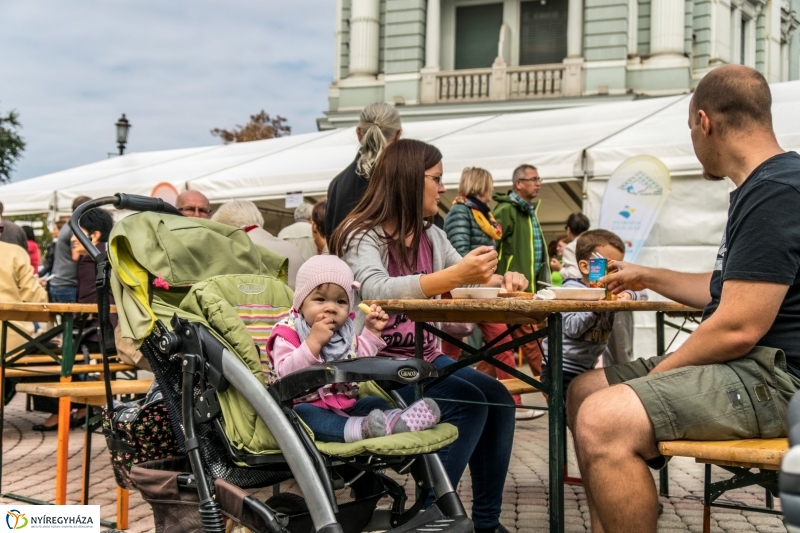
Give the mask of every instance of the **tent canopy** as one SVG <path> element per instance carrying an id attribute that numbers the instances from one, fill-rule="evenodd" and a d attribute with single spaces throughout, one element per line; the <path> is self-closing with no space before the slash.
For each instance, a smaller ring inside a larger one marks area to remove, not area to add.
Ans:
<path id="1" fill-rule="evenodd" d="M 633 155 L 646 154 L 660 158 L 674 175 L 700 175 L 700 167 L 692 148 L 687 122 L 690 94 L 555 110 L 406 123 L 402 135 L 435 144 L 444 154 L 444 181 L 449 189 L 442 202 L 446 207 L 455 194 L 462 169 L 473 165 L 491 171 L 498 189 L 509 187 L 513 169 L 525 162 L 536 166 L 547 185 L 542 190 L 542 199 L 547 209 L 543 222 L 562 223 L 567 214 L 581 208 L 581 186 L 576 180 L 584 176 L 584 164 L 589 178 L 607 178 L 620 163 Z M 179 191 L 190 189 L 202 191 L 215 205 L 231 199 L 250 199 L 270 213 L 285 213 L 283 202 L 286 193 L 301 191 L 306 197 L 324 197 L 331 180 L 353 160 L 358 148 L 354 127 L 246 143 L 129 154 L 11 184 L 0 186 L 0 196 L 8 216 L 52 211 L 68 215 L 72 200 L 79 195 L 98 197 L 121 192 L 149 195 L 159 183 L 169 183 Z M 800 81 L 772 85 L 774 126 L 780 142 L 787 149 L 800 149 Z"/>
<path id="2" fill-rule="evenodd" d="M 121 192 L 148 195 L 158 183 L 168 182 L 178 190 L 193 189 L 204 192 L 214 204 L 231 199 L 281 200 L 287 192 L 300 191 L 309 196 L 324 195 L 331 179 L 351 162 L 358 149 L 355 127 L 230 145 L 129 154 L 0 187 L 0 195 L 9 215 L 56 211 L 67 214 L 73 199 L 80 195 L 98 197 Z M 557 110 L 409 123 L 404 125 L 403 136 L 433 143 L 443 152 L 446 184 L 454 188 L 464 167 L 478 166 L 491 171 L 499 187 L 509 186 L 514 168 L 523 163 L 533 163 L 546 181 L 555 182 L 582 177 L 582 154 L 584 149 L 650 116 L 682 97 L 670 97 Z"/>

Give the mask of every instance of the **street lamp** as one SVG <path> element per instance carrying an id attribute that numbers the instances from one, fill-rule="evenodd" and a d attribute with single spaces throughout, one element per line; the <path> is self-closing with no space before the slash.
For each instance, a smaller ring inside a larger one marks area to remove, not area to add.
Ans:
<path id="1" fill-rule="evenodd" d="M 125 146 L 127 142 L 127 138 L 129 129 L 131 125 L 123 113 L 121 118 L 115 123 L 116 129 L 116 134 L 119 151 L 119 155 L 122 156 L 124 153 Z"/>

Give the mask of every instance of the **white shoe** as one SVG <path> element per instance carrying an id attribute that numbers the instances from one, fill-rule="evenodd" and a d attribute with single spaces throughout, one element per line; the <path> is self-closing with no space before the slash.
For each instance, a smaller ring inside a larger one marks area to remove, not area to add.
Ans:
<path id="1" fill-rule="evenodd" d="M 531 409 L 516 409 L 515 416 L 515 420 L 532 420 L 541 417 L 547 412 L 543 410 Z"/>

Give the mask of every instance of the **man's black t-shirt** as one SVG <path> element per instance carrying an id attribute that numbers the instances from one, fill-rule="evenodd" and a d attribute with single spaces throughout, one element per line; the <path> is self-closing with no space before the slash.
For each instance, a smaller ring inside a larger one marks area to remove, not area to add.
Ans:
<path id="1" fill-rule="evenodd" d="M 781 349 L 786 353 L 788 366 L 791 373 L 800 378 L 800 154 L 788 152 L 770 158 L 754 170 L 741 186 L 731 193 L 728 219 L 710 285 L 712 300 L 704 310 L 703 318 L 710 316 L 718 307 L 724 281 L 730 279 L 762 281 L 788 285 L 789 289 L 771 328 L 757 344 Z"/>

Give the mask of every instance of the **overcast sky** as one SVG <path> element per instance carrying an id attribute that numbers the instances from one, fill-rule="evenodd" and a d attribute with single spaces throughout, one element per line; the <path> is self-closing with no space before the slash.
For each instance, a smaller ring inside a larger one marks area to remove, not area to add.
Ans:
<path id="1" fill-rule="evenodd" d="M 114 123 L 124 112 L 132 124 L 127 151 L 146 151 L 212 145 L 221 142 L 208 131 L 216 127 L 231 129 L 262 109 L 286 117 L 294 133 L 316 131 L 316 120 L 327 108 L 327 90 L 333 71 L 335 0 L 0 0 L 0 114 L 14 109 L 19 112 L 27 147 L 11 178 L 16 181 L 100 160 L 116 150 Z"/>

